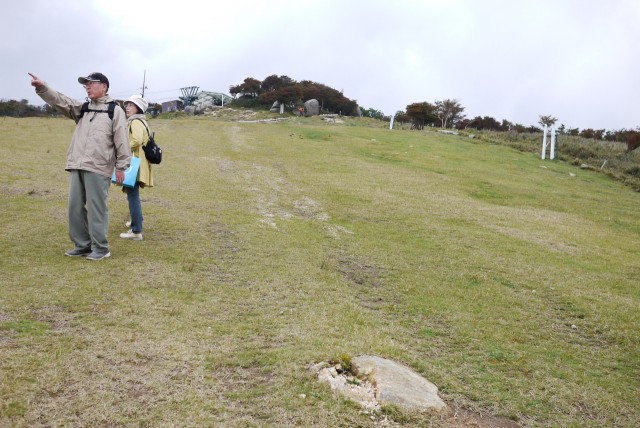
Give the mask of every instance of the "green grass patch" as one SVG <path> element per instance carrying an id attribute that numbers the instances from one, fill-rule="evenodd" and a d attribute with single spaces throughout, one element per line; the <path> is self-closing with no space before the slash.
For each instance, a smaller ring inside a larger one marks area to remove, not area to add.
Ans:
<path id="1" fill-rule="evenodd" d="M 7 332 L 13 332 L 22 335 L 40 336 L 46 333 L 48 329 L 47 325 L 43 323 L 30 320 L 20 320 L 18 321 L 13 321 L 0 323 L 0 330 Z"/>

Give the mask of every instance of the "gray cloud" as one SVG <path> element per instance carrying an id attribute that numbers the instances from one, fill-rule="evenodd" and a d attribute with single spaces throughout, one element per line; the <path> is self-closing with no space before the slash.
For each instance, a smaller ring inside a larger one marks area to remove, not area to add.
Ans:
<path id="1" fill-rule="evenodd" d="M 552 114 L 567 126 L 602 129 L 634 128 L 639 125 L 637 101 L 640 95 L 636 82 L 640 67 L 635 47 L 640 31 L 633 23 L 640 19 L 640 5 L 632 0 L 618 0 L 607 4 L 574 0 L 503 1 L 355 0 L 348 2 L 309 0 L 267 2 L 258 0 L 210 1 L 183 0 L 171 6 L 151 1 L 110 0 L 108 9 L 102 1 L 80 2 L 32 0 L 26 8 L 16 1 L 4 6 L 0 22 L 2 66 L 0 70 L 0 98 L 27 99 L 33 104 L 42 104 L 29 85 L 28 71 L 35 73 L 69 96 L 83 98 L 84 92 L 76 82 L 77 76 L 93 71 L 103 71 L 111 80 L 111 95 L 123 98 L 140 91 L 144 69 L 147 73 L 147 99 L 160 101 L 178 96 L 180 87 L 195 85 L 205 90 L 224 91 L 248 77 L 262 79 L 272 74 L 285 74 L 296 80 L 313 80 L 344 91 L 345 96 L 390 115 L 414 102 L 451 98 L 460 100 L 468 117 L 486 115 L 527 125 L 536 124 L 540 114 Z"/>

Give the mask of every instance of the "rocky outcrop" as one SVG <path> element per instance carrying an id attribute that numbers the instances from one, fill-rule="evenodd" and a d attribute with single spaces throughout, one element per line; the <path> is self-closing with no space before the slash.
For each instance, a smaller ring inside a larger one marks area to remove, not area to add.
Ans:
<path id="1" fill-rule="evenodd" d="M 368 409 L 379 409 L 381 405 L 395 405 L 410 411 L 441 411 L 448 407 L 438 395 L 438 388 L 433 384 L 409 368 L 393 361 L 375 356 L 360 356 L 351 359 L 351 367 L 349 371 L 343 370 L 341 365 L 333 366 L 326 362 L 314 365 L 309 368 L 316 372 L 319 380 L 330 385 L 335 392 L 355 402 Z"/>

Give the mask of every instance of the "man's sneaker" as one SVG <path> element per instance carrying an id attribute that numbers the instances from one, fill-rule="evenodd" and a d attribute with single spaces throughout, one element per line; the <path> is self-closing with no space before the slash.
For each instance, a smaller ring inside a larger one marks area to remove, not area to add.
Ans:
<path id="1" fill-rule="evenodd" d="M 131 220 L 129 220 L 125 222 L 125 227 L 126 227 L 130 228 L 131 226 Z"/>
<path id="2" fill-rule="evenodd" d="M 99 260 L 110 257 L 110 252 L 102 253 L 100 253 L 93 251 L 85 258 L 88 260 L 96 261 Z"/>
<path id="3" fill-rule="evenodd" d="M 73 248 L 75 249 L 67 250 L 65 253 L 66 256 L 73 257 L 85 257 L 89 255 L 92 252 L 90 248 L 88 249 L 81 249 Z"/>
<path id="4" fill-rule="evenodd" d="M 135 233 L 131 231 L 133 230 L 129 230 L 129 231 L 122 233 L 119 236 L 124 239 L 139 240 L 143 240 L 142 234 L 140 233 Z"/>

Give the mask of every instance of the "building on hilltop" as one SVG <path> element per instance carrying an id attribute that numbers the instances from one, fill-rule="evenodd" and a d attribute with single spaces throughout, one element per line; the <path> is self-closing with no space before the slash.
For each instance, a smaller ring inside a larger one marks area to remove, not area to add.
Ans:
<path id="1" fill-rule="evenodd" d="M 200 91 L 196 99 L 193 104 L 197 111 L 203 111 L 208 108 L 218 106 L 223 106 L 233 101 L 233 98 L 228 95 L 222 93 L 207 91 Z"/>
<path id="2" fill-rule="evenodd" d="M 163 102 L 162 105 L 162 111 L 163 113 L 173 111 L 180 111 L 184 109 L 184 106 L 182 101 L 178 100 L 173 100 L 171 101 Z"/>
<path id="3" fill-rule="evenodd" d="M 208 108 L 227 105 L 233 101 L 232 97 L 223 93 L 208 91 L 199 91 L 192 104 L 196 112 L 202 112 Z M 177 111 L 183 111 L 185 107 L 183 100 L 173 100 L 162 103 L 162 112 Z"/>

